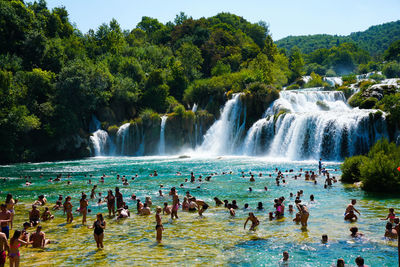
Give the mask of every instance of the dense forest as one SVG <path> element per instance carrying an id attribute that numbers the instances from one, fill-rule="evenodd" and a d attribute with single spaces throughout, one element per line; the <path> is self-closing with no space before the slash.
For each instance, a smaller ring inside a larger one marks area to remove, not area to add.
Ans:
<path id="1" fill-rule="evenodd" d="M 315 50 L 324 48 L 328 49 L 346 42 L 352 42 L 362 49 L 367 51 L 373 56 L 380 56 L 389 47 L 391 43 L 400 39 L 400 21 L 396 21 L 394 22 L 386 23 L 379 25 L 372 26 L 364 31 L 351 33 L 350 35 L 346 36 L 319 34 L 303 36 L 290 36 L 280 39 L 276 43 L 279 48 L 284 48 L 289 51 L 296 45 L 303 53 L 309 54 Z"/>
<path id="2" fill-rule="evenodd" d="M 59 7 L 49 10 L 44 0 L 29 3 L 19 0 L 0 0 L 0 163 L 78 158 L 90 155 L 88 143 L 90 123 L 94 114 L 100 119 L 102 128 L 111 132 L 124 122 L 133 121 L 142 123 L 146 120 L 159 120 L 159 114 L 169 113 L 184 120 L 192 120 L 195 114 L 190 109 L 195 103 L 199 105 L 198 115 L 212 120 L 219 116 L 220 107 L 232 93 L 243 92 L 248 96 L 249 114 L 259 117 L 270 103 L 278 97 L 279 90 L 284 86 L 300 81 L 302 75 L 336 75 L 383 70 L 384 76 L 400 77 L 400 42 L 395 42 L 377 57 L 355 43 L 340 42 L 331 47 L 307 51 L 294 47 L 289 50 L 279 49 L 270 36 L 266 22 L 252 23 L 234 14 L 221 13 L 209 18 L 194 19 L 183 13 L 178 14 L 173 21 L 163 24 L 156 19 L 144 16 L 134 29 L 123 30 L 115 19 L 83 34 L 73 26 L 64 7 Z M 369 33 L 370 38 L 387 42 L 392 41 L 391 33 L 377 28 Z M 394 108 L 381 102 L 382 108 Z"/>

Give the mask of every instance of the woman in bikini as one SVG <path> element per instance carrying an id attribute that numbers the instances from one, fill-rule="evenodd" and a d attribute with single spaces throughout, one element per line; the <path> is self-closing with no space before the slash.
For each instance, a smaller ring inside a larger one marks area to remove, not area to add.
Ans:
<path id="1" fill-rule="evenodd" d="M 108 192 L 107 198 L 106 196 L 108 211 L 109 211 L 109 215 L 111 218 L 111 213 L 112 213 L 114 217 L 115 215 L 115 197 L 112 192 L 110 189 Z"/>
<path id="2" fill-rule="evenodd" d="M 103 215 L 100 213 L 97 214 L 97 219 L 91 227 L 87 227 L 90 229 L 94 229 L 94 238 L 96 242 L 97 246 L 97 248 L 104 248 L 103 244 L 104 234 L 104 230 L 106 227 L 106 223 L 103 218 Z"/>
<path id="3" fill-rule="evenodd" d="M 67 216 L 67 223 L 72 223 L 73 219 L 72 208 L 73 210 L 73 205 L 71 203 L 71 197 L 69 196 L 67 196 L 63 205 L 64 207 L 64 215 L 66 212 Z"/>
<path id="4" fill-rule="evenodd" d="M 156 239 L 159 244 L 162 240 L 162 232 L 164 229 L 162 224 L 161 215 L 161 211 L 162 211 L 161 207 L 158 206 L 156 210 L 156 216 L 155 214 L 156 224 Z"/>
<path id="5" fill-rule="evenodd" d="M 21 233 L 21 231 L 17 230 L 14 233 L 13 237 L 10 240 L 9 251 L 8 255 L 10 262 L 10 267 L 18 267 L 20 262 L 20 256 L 19 247 L 21 247 L 21 245 L 26 245 L 34 243 L 32 242 L 27 242 L 20 239 Z"/>
<path id="6" fill-rule="evenodd" d="M 86 222 L 87 210 L 88 204 L 87 195 L 83 193 L 82 194 L 82 198 L 80 200 L 80 208 L 79 210 L 82 215 L 82 223 L 84 226 Z"/>
<path id="7" fill-rule="evenodd" d="M 14 205 L 15 207 L 16 202 L 13 198 L 11 194 L 7 194 L 6 201 L 5 199 L 5 203 L 7 206 L 7 210 L 10 211 L 11 215 L 10 227 L 11 230 L 13 227 L 13 218 L 15 214 Z"/>
<path id="8" fill-rule="evenodd" d="M 394 223 L 394 220 L 396 217 L 395 213 L 394 208 L 389 208 L 389 213 L 386 218 L 381 219 L 381 220 L 385 220 L 390 219 L 388 220 L 392 223 Z"/>

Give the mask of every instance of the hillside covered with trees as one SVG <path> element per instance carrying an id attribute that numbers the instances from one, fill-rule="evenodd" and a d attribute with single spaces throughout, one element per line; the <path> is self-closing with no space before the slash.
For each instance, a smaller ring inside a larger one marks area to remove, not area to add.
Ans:
<path id="1" fill-rule="evenodd" d="M 201 120 L 208 126 L 219 116 L 220 108 L 234 92 L 244 92 L 245 102 L 248 106 L 246 127 L 259 118 L 272 101 L 279 97 L 279 89 L 301 79 L 304 74 L 322 75 L 346 73 L 384 69 L 388 63 L 394 76 L 399 75 L 399 44 L 395 43 L 386 51 L 387 63 L 375 62 L 372 55 L 353 43 L 339 43 L 332 47 L 313 50 L 307 55 L 300 48 L 279 49 L 272 40 L 266 22 L 251 23 L 239 16 L 227 13 L 221 13 L 209 18 L 194 19 L 180 12 L 173 21 L 163 24 L 156 19 L 144 16 L 134 29 L 122 29 L 115 19 L 85 33 L 81 32 L 72 25 L 65 7 L 60 7 L 49 10 L 44 0 L 29 3 L 19 0 L 0 0 L 0 163 L 78 158 L 91 155 L 88 142 L 93 114 L 100 120 L 102 129 L 114 134 L 120 125 L 127 122 L 143 125 L 159 125 L 160 115 L 167 113 L 177 132 L 193 130 L 188 125 L 195 120 Z M 199 107 L 196 114 L 190 110 L 196 102 Z"/>
<path id="2" fill-rule="evenodd" d="M 380 25 L 370 26 L 367 30 L 353 33 L 347 36 L 320 34 L 301 36 L 290 36 L 280 39 L 276 43 L 279 48 L 284 48 L 289 51 L 296 46 L 304 53 L 307 54 L 312 52 L 317 49 L 328 49 L 346 42 L 352 42 L 362 49 L 368 52 L 373 56 L 377 56 L 382 55 L 385 50 L 389 47 L 391 43 L 400 39 L 400 21 L 385 23 Z"/>

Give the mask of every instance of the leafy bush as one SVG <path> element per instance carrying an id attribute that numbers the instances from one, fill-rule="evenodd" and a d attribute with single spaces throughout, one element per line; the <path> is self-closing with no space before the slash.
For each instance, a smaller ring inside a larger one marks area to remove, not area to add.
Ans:
<path id="1" fill-rule="evenodd" d="M 343 174 L 341 179 L 346 182 L 361 181 L 362 183 L 362 188 L 367 191 L 383 192 L 388 193 L 394 193 L 400 191 L 400 173 L 397 169 L 400 164 L 400 148 L 393 143 L 389 143 L 385 138 L 377 142 L 370 150 L 367 156 L 358 156 L 347 158 L 341 166 Z"/>
<path id="2" fill-rule="evenodd" d="M 371 75 L 370 74 L 369 79 L 377 80 L 375 81 L 381 81 L 387 78 L 383 75 L 377 74 L 379 73 L 375 73 Z"/>
<path id="3" fill-rule="evenodd" d="M 111 125 L 113 126 L 109 126 L 107 130 L 108 133 L 113 136 L 116 135 L 117 131 L 118 133 L 119 127 L 115 125 Z"/>
<path id="4" fill-rule="evenodd" d="M 360 156 L 355 156 L 347 158 L 346 158 L 341 166 L 342 174 L 341 181 L 345 183 L 350 183 L 359 182 L 360 180 L 360 167 L 362 163 L 362 162 L 366 160 L 366 156 L 358 155 Z"/>
<path id="5" fill-rule="evenodd" d="M 400 63 L 396 62 L 397 61 L 393 61 L 385 64 L 382 71 L 384 75 L 388 78 L 395 78 L 400 77 Z"/>
<path id="6" fill-rule="evenodd" d="M 300 86 L 296 83 L 292 84 L 290 86 L 286 87 L 286 90 L 295 90 L 300 88 Z"/>

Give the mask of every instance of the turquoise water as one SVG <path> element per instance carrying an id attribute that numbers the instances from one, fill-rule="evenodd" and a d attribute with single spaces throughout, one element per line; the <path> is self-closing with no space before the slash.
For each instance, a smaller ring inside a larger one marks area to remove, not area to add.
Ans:
<path id="1" fill-rule="evenodd" d="M 199 158 L 180 159 L 176 157 L 108 157 L 82 160 L 31 164 L 19 164 L 0 167 L 0 177 L 10 177 L 7 182 L 0 181 L 0 196 L 3 200 L 8 191 L 21 201 L 16 208 L 15 225 L 19 228 L 28 218 L 29 205 L 41 194 L 45 194 L 51 208 L 59 194 L 72 196 L 74 207 L 79 206 L 79 198 L 82 190 L 89 195 L 92 185 L 88 185 L 89 174 L 93 174 L 92 181 L 105 196 L 107 190 L 119 186 L 133 216 L 126 220 L 118 222 L 106 216 L 108 226 L 105 232 L 105 250 L 97 250 L 91 230 L 81 226 L 81 217 L 75 212 L 75 221 L 67 226 L 62 211 L 53 212 L 56 217 L 53 221 L 41 223 L 48 238 L 57 242 L 42 250 L 27 248 L 21 250 L 21 266 L 38 265 L 76 265 L 81 266 L 97 264 L 103 266 L 112 264 L 123 265 L 179 264 L 184 265 L 230 265 L 234 266 L 251 265 L 277 266 L 284 250 L 289 251 L 291 266 L 330 266 L 339 258 L 344 258 L 346 263 L 353 267 L 356 256 L 363 256 L 369 266 L 397 266 L 397 243 L 383 239 L 385 221 L 379 220 L 387 215 L 388 207 L 400 208 L 400 199 L 393 196 L 368 194 L 357 188 L 336 183 L 332 188 L 324 189 L 323 179 L 319 176 L 317 186 L 302 177 L 294 181 L 293 176 L 301 170 L 317 170 L 318 162 L 273 162 L 265 158 L 239 157 Z M 136 216 L 136 204 L 129 199 L 133 192 L 142 200 L 147 196 L 152 196 L 153 207 L 167 201 L 172 204 L 167 191 L 176 185 L 181 201 L 186 191 L 210 204 L 210 208 L 200 218 L 197 214 L 180 212 L 178 220 L 171 221 L 167 215 L 162 217 L 165 228 L 162 245 L 155 244 L 155 223 L 154 214 L 147 217 Z M 300 226 L 292 222 L 293 215 L 286 210 L 284 219 L 268 221 L 268 212 L 273 210 L 273 200 L 283 195 L 286 199 L 285 207 L 294 202 L 289 196 L 290 192 L 295 193 L 301 189 L 305 192 L 302 201 L 307 203 L 310 213 L 308 231 L 302 231 Z M 260 224 L 256 232 L 243 231 L 243 224 L 249 211 L 242 210 L 244 203 L 248 203 L 259 219 Z M 356 223 L 343 222 L 344 210 L 352 197 L 358 200 L 357 207 L 362 214 Z M 232 219 L 225 208 L 216 208 L 212 199 L 216 196 L 230 200 L 236 199 L 240 208 Z M 185 178 L 190 179 L 191 170 L 197 176 L 218 172 L 209 182 L 184 183 Z M 89 203 L 92 211 L 88 219 L 90 225 L 98 211 L 108 215 L 106 205 L 98 206 L 94 200 Z M 293 169 L 294 173 L 285 173 L 287 184 L 275 185 L 275 167 L 283 171 Z M 366 238 L 354 241 L 349 235 L 351 226 L 357 226 Z M 333 176 L 340 176 L 340 163 L 325 164 Z M 50 177 L 54 179 L 59 173 L 71 174 L 72 178 L 52 183 L 46 182 Z M 116 174 L 127 175 L 130 185 L 125 187 L 116 178 Z M 256 182 L 249 182 L 249 175 L 241 179 L 241 171 L 256 173 Z M 25 175 L 32 176 L 33 185 L 25 187 Z M 320 242 L 322 233 L 329 235 L 329 242 L 325 245 Z M 263 202 L 266 211 L 255 211 L 258 201 Z M 104 185 L 98 182 L 103 173 L 107 175 Z M 157 196 L 162 183 L 165 197 Z M 314 194 L 316 203 L 309 203 L 309 194 Z M 159 172 L 158 178 L 148 176 L 155 170 Z M 131 177 L 137 173 L 139 177 L 132 181 Z M 222 171 L 234 173 L 222 175 Z M 178 170 L 183 176 L 176 176 Z M 185 188 L 178 188 L 182 182 Z M 253 192 L 247 190 L 251 185 Z M 67 185 L 67 180 L 71 181 L 71 185 Z M 264 176 L 258 177 L 260 171 Z"/>

